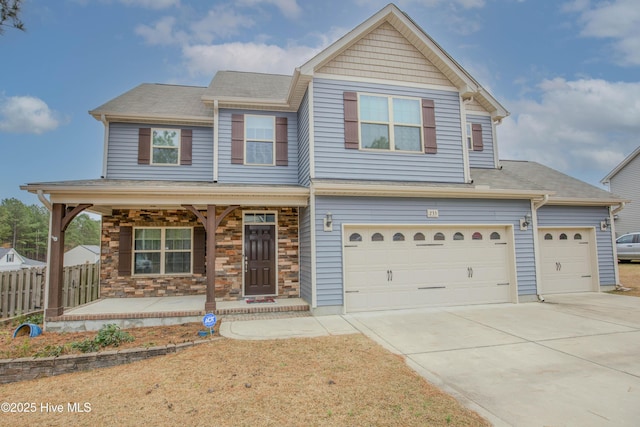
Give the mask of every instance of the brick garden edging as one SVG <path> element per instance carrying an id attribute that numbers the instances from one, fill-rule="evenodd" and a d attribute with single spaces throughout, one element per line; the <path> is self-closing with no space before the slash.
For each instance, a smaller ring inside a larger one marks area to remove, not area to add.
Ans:
<path id="1" fill-rule="evenodd" d="M 11 359 L 0 359 L 0 384 L 16 382 L 100 368 L 120 365 L 178 352 L 197 345 L 210 342 L 219 338 L 212 339 L 145 348 L 136 348 L 104 351 L 91 353 L 38 358 L 30 357 Z"/>

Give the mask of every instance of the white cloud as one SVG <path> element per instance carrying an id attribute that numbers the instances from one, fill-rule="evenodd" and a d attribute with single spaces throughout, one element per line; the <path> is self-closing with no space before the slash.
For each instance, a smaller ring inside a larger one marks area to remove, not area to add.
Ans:
<path id="1" fill-rule="evenodd" d="M 0 131 L 16 133 L 28 133 L 41 134 L 56 129 L 60 123 L 57 113 L 49 108 L 45 102 L 38 98 L 29 96 L 13 96 L 15 97 L 0 98 Z"/>
<path id="2" fill-rule="evenodd" d="M 162 18 L 152 26 L 142 25 L 138 25 L 135 29 L 135 33 L 141 36 L 148 44 L 155 45 L 167 45 L 185 42 L 188 38 L 187 34 L 181 31 L 175 31 L 174 28 L 176 21 L 174 17 L 168 16 Z"/>
<path id="3" fill-rule="evenodd" d="M 250 28 L 255 25 L 255 21 L 249 17 L 238 13 L 230 7 L 222 6 L 218 6 L 208 11 L 203 19 L 197 21 L 190 25 L 192 38 L 198 42 L 203 43 L 211 43 L 214 39 L 219 37 L 224 38 L 237 34 L 242 28 Z"/>
<path id="4" fill-rule="evenodd" d="M 300 6 L 298 5 L 296 0 L 240 0 L 236 2 L 241 5 L 254 6 L 260 4 L 271 4 L 277 7 L 284 16 L 290 19 L 295 19 L 301 16 L 302 10 Z"/>
<path id="5" fill-rule="evenodd" d="M 640 24 L 640 8 L 637 0 L 617 0 L 599 3 L 592 8 L 589 2 L 582 0 L 576 0 L 563 6 L 563 11 L 580 13 L 580 21 L 583 25 L 581 35 L 585 37 L 612 39 L 612 43 L 615 53 L 615 60 L 622 65 L 640 65 L 640 32 L 638 28 Z"/>
<path id="6" fill-rule="evenodd" d="M 180 7 L 180 0 L 118 0 L 122 3 L 128 6 L 135 6 L 150 9 L 163 9 L 171 7 Z"/>
<path id="7" fill-rule="evenodd" d="M 184 46 L 183 51 L 187 68 L 191 76 L 203 76 L 210 77 L 218 70 L 226 70 L 247 71 L 282 74 L 291 74 L 296 66 L 301 65 L 320 51 L 321 47 L 316 48 L 292 45 L 284 48 L 279 46 L 260 43 L 245 43 L 235 42 L 216 45 L 202 45 Z"/>
<path id="8" fill-rule="evenodd" d="M 552 80 L 545 80 L 537 86 L 541 94 L 540 101 L 519 101 L 511 103 L 513 116 L 506 119 L 498 129 L 501 159 L 524 159 L 536 161 L 591 182 L 596 183 L 620 161 L 640 144 L 637 137 L 640 131 L 640 83 L 610 82 L 597 79 L 583 79 L 572 81 L 557 78 Z"/>

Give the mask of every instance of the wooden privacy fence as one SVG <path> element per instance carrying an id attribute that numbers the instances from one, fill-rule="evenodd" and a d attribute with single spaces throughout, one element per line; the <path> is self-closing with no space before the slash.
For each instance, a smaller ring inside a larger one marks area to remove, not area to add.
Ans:
<path id="1" fill-rule="evenodd" d="M 9 317 L 44 309 L 46 268 L 40 267 L 34 268 L 0 272 L 0 318 Z M 99 297 L 99 263 L 63 267 L 63 306 L 68 309 L 94 300 Z"/>

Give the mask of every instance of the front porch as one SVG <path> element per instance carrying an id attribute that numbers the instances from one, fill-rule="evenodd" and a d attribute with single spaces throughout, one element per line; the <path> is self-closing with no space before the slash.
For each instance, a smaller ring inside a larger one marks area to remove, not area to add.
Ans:
<path id="1" fill-rule="evenodd" d="M 201 322 L 203 317 L 206 312 L 203 308 L 206 300 L 206 295 L 188 295 L 184 296 L 125 298 L 105 298 L 65 311 L 64 315 L 48 318 L 45 327 L 47 331 L 58 332 L 67 332 L 91 330 L 99 330 L 104 324 L 115 324 L 123 328 L 159 326 L 165 326 L 195 322 Z M 248 298 L 243 300 L 229 301 L 217 301 L 216 313 L 219 319 L 232 315 L 244 315 L 248 316 L 265 313 L 277 313 L 293 315 L 310 315 L 309 306 L 305 301 L 299 298 L 273 298 L 271 303 L 268 299 L 257 299 L 253 302 Z"/>

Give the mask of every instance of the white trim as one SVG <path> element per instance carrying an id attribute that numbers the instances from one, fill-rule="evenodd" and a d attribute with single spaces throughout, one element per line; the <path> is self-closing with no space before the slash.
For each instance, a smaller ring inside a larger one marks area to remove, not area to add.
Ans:
<path id="1" fill-rule="evenodd" d="M 109 123 L 106 119 L 104 113 L 100 119 L 104 126 L 104 132 L 103 155 L 102 178 L 107 178 L 108 153 L 109 131 Z"/>
<path id="2" fill-rule="evenodd" d="M 311 279 L 312 295 L 311 308 L 318 308 L 317 301 L 317 265 L 316 258 L 317 254 L 316 247 L 316 230 L 315 219 L 316 201 L 315 188 L 312 182 L 310 190 L 309 209 L 310 232 L 311 266 Z"/>
<path id="3" fill-rule="evenodd" d="M 276 166 L 276 117 L 273 115 L 264 115 L 248 114 L 244 114 L 244 123 L 243 164 L 247 166 Z M 272 163 L 247 163 L 247 144 L 249 140 L 253 142 L 264 143 L 271 143 L 272 147 Z M 271 118 L 273 134 L 271 139 L 253 138 L 249 139 L 247 133 L 247 125 L 248 121 L 247 119 L 252 117 L 263 118 Z"/>
<path id="4" fill-rule="evenodd" d="M 241 294 L 243 298 L 247 297 L 266 296 L 278 296 L 279 286 L 278 253 L 279 255 L 278 220 L 279 220 L 278 211 L 270 210 L 246 210 L 242 212 L 242 248 L 241 253 L 242 261 L 242 265 L 241 269 L 242 273 L 242 285 Z M 274 226 L 274 231 L 275 249 L 274 253 L 275 261 L 274 259 L 275 269 L 275 293 L 273 294 L 251 295 L 249 296 L 245 294 L 245 236 L 245 228 L 249 225 L 263 225 Z M 267 214 L 275 214 L 275 222 L 255 223 L 245 223 L 245 214 L 256 214 L 254 213 Z"/>
<path id="5" fill-rule="evenodd" d="M 219 120 L 219 111 L 218 100 L 214 100 L 214 105 L 213 109 L 214 113 L 213 134 L 213 182 L 217 182 L 219 177 Z"/>
<path id="6" fill-rule="evenodd" d="M 314 85 L 312 80 L 309 84 L 308 88 L 309 92 L 308 100 L 309 106 L 308 110 L 309 130 L 309 178 L 310 180 L 315 178 L 315 132 L 314 109 Z"/>
<path id="7" fill-rule="evenodd" d="M 611 239 L 612 246 L 613 252 L 614 274 L 614 278 L 616 286 L 621 285 L 619 275 L 619 269 L 617 253 L 616 236 L 615 227 L 614 214 L 610 206 L 609 208 L 609 213 L 610 223 L 609 232 Z"/>
<path id="8" fill-rule="evenodd" d="M 492 133 L 494 158 L 494 167 L 500 167 L 498 144 L 498 142 L 496 128 L 497 124 L 495 120 L 491 120 Z"/>
<path id="9" fill-rule="evenodd" d="M 471 182 L 470 162 L 465 132 L 462 132 L 462 142 L 463 164 L 463 172 L 464 182 L 467 183 Z M 466 102 L 462 96 L 458 96 L 461 114 L 460 115 L 460 121 L 461 129 L 466 129 Z"/>
<path id="10" fill-rule="evenodd" d="M 360 83 L 366 83 L 398 86 L 412 88 L 433 90 L 460 93 L 459 89 L 454 86 L 447 86 L 432 84 L 416 83 L 394 80 L 386 80 L 373 78 L 338 75 L 319 73 L 314 73 L 314 79 L 320 79 L 344 81 Z"/>
<path id="11" fill-rule="evenodd" d="M 536 207 L 536 203 L 531 199 L 530 204 L 532 219 L 532 223 L 531 225 L 532 229 L 533 237 L 532 241 L 534 246 L 534 261 L 535 273 L 536 293 L 539 297 L 543 295 L 542 283 L 541 262 L 541 257 L 539 241 L 538 231 L 538 222 L 537 211 L 540 206 Z"/>

